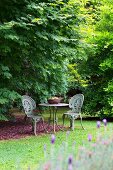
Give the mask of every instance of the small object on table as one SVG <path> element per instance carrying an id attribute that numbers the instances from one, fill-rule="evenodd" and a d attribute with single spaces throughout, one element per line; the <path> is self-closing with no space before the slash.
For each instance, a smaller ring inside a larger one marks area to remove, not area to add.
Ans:
<path id="1" fill-rule="evenodd" d="M 53 97 L 49 99 L 48 98 L 48 103 L 51 104 L 57 104 L 61 102 L 62 98 L 60 97 Z"/>

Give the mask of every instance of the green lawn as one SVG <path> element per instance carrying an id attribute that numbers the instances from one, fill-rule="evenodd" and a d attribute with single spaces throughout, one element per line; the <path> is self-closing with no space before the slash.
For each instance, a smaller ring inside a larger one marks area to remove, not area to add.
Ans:
<path id="1" fill-rule="evenodd" d="M 27 167 L 31 167 L 32 170 L 39 166 L 38 165 L 39 161 L 40 161 L 44 159 L 44 146 L 46 143 L 47 149 L 47 153 L 49 154 L 51 144 L 50 141 L 51 138 L 51 134 L 44 134 L 46 135 L 38 136 L 34 136 L 27 138 L 14 140 L 10 140 L 0 141 L 0 170 L 11 170 L 20 169 L 24 170 L 29 168 Z M 69 144 L 69 147 L 71 147 L 73 142 L 76 142 L 76 150 L 80 145 L 84 144 L 87 139 L 88 134 L 92 134 L 93 137 L 93 141 L 95 141 L 97 134 L 96 121 L 87 121 L 83 120 L 83 124 L 85 128 L 85 130 L 82 129 L 79 120 L 76 120 L 75 123 L 75 130 L 70 132 L 67 139 Z M 56 138 L 55 147 L 59 147 L 59 146 L 62 142 L 66 140 L 67 134 L 66 136 L 66 131 L 60 131 L 55 134 Z M 107 127 L 107 133 L 110 135 L 113 128 L 113 124 L 111 123 L 109 123 Z M 100 130 L 101 130 L 102 133 L 105 133 L 104 128 L 104 126 L 102 126 Z M 59 117 L 61 118 L 60 113 L 62 113 L 62 109 L 59 113 Z M 67 126 L 69 123 L 69 122 L 67 119 L 66 122 Z M 60 124 L 61 123 L 61 119 L 59 119 Z"/>

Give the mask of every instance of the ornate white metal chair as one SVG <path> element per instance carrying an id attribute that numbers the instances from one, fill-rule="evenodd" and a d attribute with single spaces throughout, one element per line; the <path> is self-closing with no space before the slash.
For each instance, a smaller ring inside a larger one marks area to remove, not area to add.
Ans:
<path id="1" fill-rule="evenodd" d="M 64 125 L 64 121 L 66 114 L 70 119 L 70 126 L 72 129 L 73 131 L 74 129 L 74 120 L 78 118 L 79 116 L 81 120 L 81 125 L 84 130 L 83 124 L 82 126 L 82 121 L 81 110 L 83 103 L 84 99 L 84 95 L 82 94 L 77 94 L 75 95 L 71 98 L 69 102 L 69 107 L 72 109 L 67 112 L 63 114 L 63 123 Z"/>
<path id="2" fill-rule="evenodd" d="M 22 98 L 22 103 L 24 110 L 24 111 L 28 118 L 32 118 L 33 122 L 33 126 L 34 134 L 37 135 L 36 132 L 36 126 L 38 122 L 42 121 L 43 126 L 44 128 L 44 120 L 41 114 L 36 115 L 35 108 L 36 110 L 36 104 L 34 100 L 29 96 L 25 95 L 23 95 Z"/>

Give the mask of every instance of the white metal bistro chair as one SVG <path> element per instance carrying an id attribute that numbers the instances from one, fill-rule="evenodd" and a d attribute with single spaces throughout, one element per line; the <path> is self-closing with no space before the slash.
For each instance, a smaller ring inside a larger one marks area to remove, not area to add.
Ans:
<path id="1" fill-rule="evenodd" d="M 84 95 L 82 94 L 77 94 L 75 95 L 70 99 L 69 104 L 69 108 L 70 108 L 72 109 L 63 114 L 63 123 L 64 125 L 65 116 L 67 115 L 69 117 L 70 121 L 70 126 L 72 129 L 73 131 L 74 129 L 74 120 L 78 118 L 79 116 L 81 120 L 81 125 L 84 130 L 83 124 L 82 126 L 82 121 L 81 110 L 83 103 L 84 99 Z"/>
<path id="2" fill-rule="evenodd" d="M 28 118 L 31 118 L 33 122 L 33 126 L 34 134 L 37 135 L 36 132 L 36 126 L 38 122 L 42 121 L 43 126 L 44 128 L 44 120 L 41 114 L 36 115 L 35 108 L 36 110 L 36 103 L 30 96 L 24 95 L 22 97 L 22 103 L 24 110 L 24 111 Z"/>

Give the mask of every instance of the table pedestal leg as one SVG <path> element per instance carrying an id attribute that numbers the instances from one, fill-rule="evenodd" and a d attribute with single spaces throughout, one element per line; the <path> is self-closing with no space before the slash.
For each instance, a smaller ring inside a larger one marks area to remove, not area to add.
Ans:
<path id="1" fill-rule="evenodd" d="M 53 131 L 55 134 L 56 130 L 56 125 L 60 130 L 64 130 L 56 123 L 58 123 L 57 120 L 57 116 L 56 116 L 58 108 L 56 107 L 49 107 L 50 114 L 49 121 L 49 126 L 51 121 L 53 122 Z M 52 118 L 52 116 L 53 116 L 53 117 Z"/>

